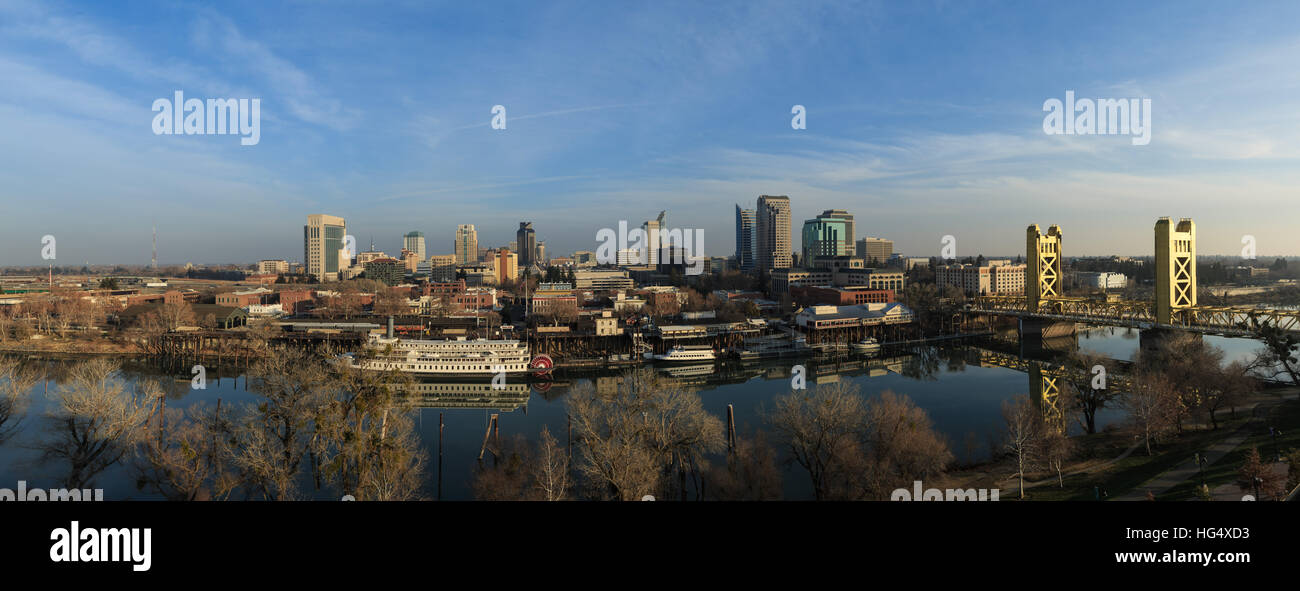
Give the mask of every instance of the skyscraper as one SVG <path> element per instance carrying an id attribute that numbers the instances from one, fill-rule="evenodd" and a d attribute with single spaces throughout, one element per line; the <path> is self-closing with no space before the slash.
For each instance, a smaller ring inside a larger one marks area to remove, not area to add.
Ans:
<path id="1" fill-rule="evenodd" d="M 755 211 L 751 209 L 743 209 L 737 203 L 735 207 L 736 217 L 736 262 L 741 272 L 752 272 L 754 268 L 754 241 Z"/>
<path id="2" fill-rule="evenodd" d="M 337 280 L 340 267 L 340 259 L 349 255 L 342 252 L 345 246 L 346 226 L 344 218 L 323 214 L 310 214 L 304 229 L 304 262 L 307 274 L 321 281 Z M 350 265 L 349 259 L 342 267 Z"/>
<path id="3" fill-rule="evenodd" d="M 666 211 L 661 211 L 655 220 L 649 220 L 643 224 L 642 228 L 646 235 L 647 255 L 642 257 L 643 262 L 650 265 L 657 265 L 659 261 L 660 250 L 670 245 L 660 243 L 661 235 L 661 230 L 664 229 Z"/>
<path id="4" fill-rule="evenodd" d="M 788 196 L 773 196 L 763 195 L 758 198 L 755 214 L 755 239 L 756 245 L 755 266 L 760 271 L 791 268 L 791 251 L 790 204 Z"/>
<path id="5" fill-rule="evenodd" d="M 416 254 L 418 260 L 424 261 L 426 257 L 426 251 L 425 238 L 423 233 L 418 231 L 411 231 L 404 235 L 403 240 L 403 248 L 406 250 Z"/>
<path id="6" fill-rule="evenodd" d="M 802 231 L 802 261 L 821 256 L 845 256 L 854 254 L 854 244 L 852 239 L 853 225 L 853 216 L 842 210 L 826 210 L 814 219 L 805 220 Z"/>
<path id="7" fill-rule="evenodd" d="M 518 255 L 519 264 L 526 267 L 534 263 L 537 255 L 536 246 L 536 236 L 531 222 L 520 222 L 516 235 L 516 251 Z"/>
<path id="8" fill-rule="evenodd" d="M 466 264 L 480 261 L 476 229 L 474 225 L 470 224 L 458 225 L 455 238 L 454 252 L 457 264 Z"/>

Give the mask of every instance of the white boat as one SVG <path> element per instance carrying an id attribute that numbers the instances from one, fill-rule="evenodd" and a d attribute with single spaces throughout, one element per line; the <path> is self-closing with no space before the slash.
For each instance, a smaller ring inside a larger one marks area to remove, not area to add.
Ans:
<path id="1" fill-rule="evenodd" d="M 853 348 L 857 353 L 871 354 L 878 353 L 881 349 L 881 345 L 876 339 L 869 337 L 857 343 L 853 344 Z"/>
<path id="2" fill-rule="evenodd" d="M 381 336 L 372 336 L 367 343 L 365 354 L 344 354 L 344 361 L 354 368 L 379 371 L 394 371 L 419 376 L 491 376 L 501 373 L 516 374 L 529 372 L 530 357 L 527 344 L 517 340 L 467 339 L 463 337 L 450 340 L 426 340 Z"/>
<path id="3" fill-rule="evenodd" d="M 652 355 L 652 359 L 663 362 L 692 362 L 711 361 L 715 359 L 716 355 L 712 348 L 707 346 L 674 346 L 665 353 Z"/>

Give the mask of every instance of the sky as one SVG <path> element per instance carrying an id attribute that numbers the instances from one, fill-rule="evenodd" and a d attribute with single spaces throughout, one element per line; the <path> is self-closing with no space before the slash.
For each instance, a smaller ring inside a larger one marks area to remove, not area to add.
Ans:
<path id="1" fill-rule="evenodd" d="M 1300 190 L 1300 3 L 828 2 L 224 2 L 216 6 L 171 2 L 0 2 L 0 265 L 147 264 L 156 224 L 160 264 L 246 263 L 268 258 L 303 259 L 302 226 L 312 212 L 343 216 L 358 244 L 396 253 L 406 231 L 424 231 L 430 254 L 451 253 L 456 225 L 476 224 L 481 246 L 507 245 L 521 221 L 531 221 L 551 257 L 596 248 L 596 232 L 625 220 L 633 227 L 665 210 L 668 227 L 704 230 L 706 255 L 727 256 L 734 252 L 734 205 L 752 208 L 759 194 L 790 196 L 794 230 L 826 208 L 853 212 L 859 236 L 889 237 L 908 256 L 938 256 L 945 236 L 955 237 L 958 256 L 1022 254 L 1027 224 L 1062 225 L 1065 255 L 1151 255 L 1156 218 L 1195 218 L 1201 254 L 1238 254 L 1249 235 L 1259 256 L 1300 254 L 1297 207 Z M 229 135 L 155 135 L 153 104 L 180 91 L 188 98 L 258 98 L 261 141 L 250 146 Z M 1151 142 L 1141 146 L 1120 135 L 1050 135 L 1044 132 L 1044 101 L 1076 97 L 1151 99 Z M 56 237 L 56 261 L 42 260 L 44 236 Z M 804 106 L 806 129 L 792 129 L 792 106 Z M 494 105 L 505 106 L 505 130 L 492 127 Z"/>

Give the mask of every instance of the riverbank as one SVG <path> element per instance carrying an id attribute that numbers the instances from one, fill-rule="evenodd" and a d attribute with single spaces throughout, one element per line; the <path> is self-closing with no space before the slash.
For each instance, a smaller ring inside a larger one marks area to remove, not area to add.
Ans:
<path id="1" fill-rule="evenodd" d="M 1300 402 L 1297 388 L 1271 390 L 1255 396 L 1235 411 L 1223 410 L 1218 429 L 1207 429 L 1188 424 L 1183 433 L 1161 444 L 1148 456 L 1142 442 L 1121 429 L 1105 430 L 1097 434 L 1076 436 L 1072 439 L 1079 447 L 1079 458 L 1064 467 L 1062 479 L 1054 472 L 1040 470 L 1029 473 L 1025 480 L 1025 500 L 1048 501 L 1144 500 L 1149 489 L 1157 500 L 1191 500 L 1198 498 L 1199 474 L 1193 459 L 1200 453 L 1210 458 L 1204 473 L 1211 487 L 1232 482 L 1251 447 L 1258 446 L 1261 454 L 1271 457 L 1273 448 L 1267 427 L 1274 426 L 1291 435 L 1279 436 L 1278 447 L 1284 455 L 1287 449 L 1300 447 Z M 1019 484 L 1013 459 L 1005 458 L 952 471 L 942 486 L 957 488 L 996 488 L 1001 490 L 1000 500 L 1019 500 Z"/>

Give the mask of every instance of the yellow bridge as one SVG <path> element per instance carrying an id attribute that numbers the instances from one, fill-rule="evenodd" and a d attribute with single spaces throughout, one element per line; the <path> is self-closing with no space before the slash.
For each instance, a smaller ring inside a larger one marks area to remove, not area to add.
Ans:
<path id="1" fill-rule="evenodd" d="M 1064 297 L 1061 283 L 1062 242 L 1063 234 L 1059 226 L 1053 224 L 1045 234 L 1040 234 L 1038 224 L 1027 228 L 1025 295 L 980 295 L 967 307 L 969 312 L 1057 321 L 1132 327 L 1143 329 L 1167 329 L 1235 336 L 1251 336 L 1253 323 L 1273 325 L 1286 332 L 1300 333 L 1300 311 L 1247 307 L 1202 306 L 1197 303 L 1195 223 L 1190 219 L 1182 219 L 1176 225 L 1167 217 L 1158 219 L 1155 228 L 1155 256 L 1156 276 L 1154 301 L 1143 302 L 1098 298 Z"/>

